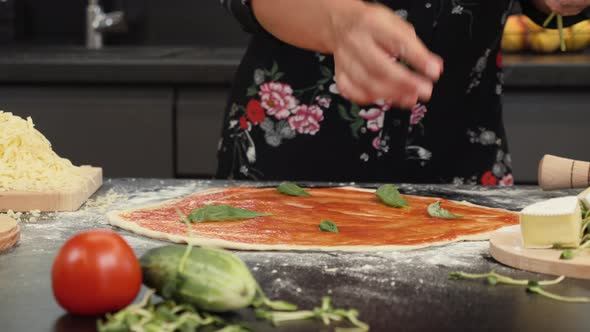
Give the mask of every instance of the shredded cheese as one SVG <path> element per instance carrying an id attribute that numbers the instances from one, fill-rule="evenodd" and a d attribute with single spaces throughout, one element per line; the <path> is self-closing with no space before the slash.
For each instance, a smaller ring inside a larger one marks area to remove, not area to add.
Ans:
<path id="1" fill-rule="evenodd" d="M 22 212 L 15 212 L 12 210 L 8 210 L 5 215 L 20 222 L 20 219 L 23 214 Z"/>
<path id="2" fill-rule="evenodd" d="M 56 212 L 47 213 L 41 214 L 40 210 L 33 210 L 26 212 L 16 212 L 12 210 L 8 210 L 4 213 L 0 213 L 0 217 L 5 216 L 15 220 L 19 223 L 23 222 L 26 223 L 32 223 L 36 222 L 40 220 L 53 220 L 56 216 Z"/>
<path id="3" fill-rule="evenodd" d="M 31 118 L 24 119 L 7 112 L 0 111 L 0 191 L 41 191 L 68 190 L 80 185 L 86 177 L 79 167 L 74 166 L 69 160 L 58 156 L 53 150 L 50 142 L 35 127 Z"/>
<path id="4" fill-rule="evenodd" d="M 112 204 L 113 204 L 125 196 L 116 192 L 111 188 L 105 194 L 95 197 L 97 198 L 87 200 L 81 211 L 86 212 L 91 210 L 95 210 L 99 212 L 103 213 L 107 212 L 110 208 Z"/>

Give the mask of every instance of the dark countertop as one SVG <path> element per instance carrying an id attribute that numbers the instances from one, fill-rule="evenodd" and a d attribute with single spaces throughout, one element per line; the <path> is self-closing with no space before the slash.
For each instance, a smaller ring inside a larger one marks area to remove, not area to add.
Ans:
<path id="1" fill-rule="evenodd" d="M 227 85 L 231 82 L 244 50 L 239 48 L 161 47 L 106 47 L 102 50 L 93 51 L 75 46 L 56 47 L 6 47 L 0 50 L 0 83 L 130 83 L 153 84 L 222 84 Z M 504 55 L 505 83 L 507 87 L 590 87 L 590 52 L 585 53 L 545 55 Z"/>
<path id="2" fill-rule="evenodd" d="M 508 87 L 573 87 L 586 88 L 590 87 L 590 52 L 583 53 L 562 54 L 540 55 L 507 55 L 503 56 L 505 79 L 505 85 Z"/>
<path id="3" fill-rule="evenodd" d="M 586 331 L 590 325 L 590 304 L 564 304 L 526 293 L 522 288 L 505 286 L 489 286 L 481 282 L 447 280 L 448 273 L 454 271 L 486 272 L 492 269 L 517 278 L 543 278 L 541 275 L 516 270 L 499 265 L 489 256 L 487 241 L 452 244 L 434 248 L 391 253 L 243 252 L 237 253 L 248 265 L 269 297 L 292 301 L 306 309 L 317 304 L 323 295 L 330 294 L 338 307 L 358 307 L 362 319 L 370 323 L 373 331 L 558 331 Z M 227 182 L 179 180 L 160 180 L 121 179 L 108 181 L 90 203 L 75 213 L 43 214 L 38 221 L 21 222 L 22 238 L 18 246 L 0 255 L 0 319 L 3 331 L 93 331 L 95 319 L 83 319 L 66 315 L 53 300 L 50 284 L 50 268 L 56 251 L 66 239 L 83 230 L 94 228 L 109 228 L 104 215 L 106 211 L 182 196 L 203 188 L 227 185 Z M 509 209 L 518 209 L 537 200 L 574 193 L 570 191 L 545 193 L 534 187 L 487 189 L 481 187 L 428 185 L 401 185 L 402 192 L 438 196 Z M 556 292 L 567 295 L 590 296 L 590 281 L 567 279 L 561 284 L 551 288 Z M 165 243 L 118 230 L 140 256 L 148 249 Z M 276 331 L 332 331 L 312 322 L 287 326 Z M 275 331 L 261 321 L 252 325 L 256 331 Z"/>

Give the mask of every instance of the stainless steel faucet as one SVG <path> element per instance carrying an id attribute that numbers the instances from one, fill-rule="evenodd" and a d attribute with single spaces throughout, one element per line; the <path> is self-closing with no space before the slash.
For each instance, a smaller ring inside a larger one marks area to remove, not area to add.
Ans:
<path id="1" fill-rule="evenodd" d="M 104 13 L 102 8 L 99 3 L 99 0 L 89 0 L 86 16 L 86 47 L 89 49 L 101 49 L 103 46 L 103 42 L 102 33 L 109 31 L 122 31 L 126 29 L 126 25 L 124 19 L 124 14 L 122 11 L 118 11 L 109 13 Z"/>

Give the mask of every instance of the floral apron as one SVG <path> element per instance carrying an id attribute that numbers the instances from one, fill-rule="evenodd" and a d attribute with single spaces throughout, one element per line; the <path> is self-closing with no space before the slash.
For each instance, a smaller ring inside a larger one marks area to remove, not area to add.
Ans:
<path id="1" fill-rule="evenodd" d="M 429 49 L 444 59 L 445 68 L 429 102 L 416 104 L 411 111 L 398 109 L 384 102 L 363 106 L 352 103 L 340 95 L 334 80 L 334 65 L 332 56 L 296 48 L 278 40 L 258 26 L 252 27 L 253 37 L 236 75 L 227 106 L 218 153 L 218 178 L 268 180 L 444 183 L 496 185 L 512 185 L 511 161 L 502 119 L 501 97 L 503 80 L 501 54 L 499 50 L 503 27 L 512 5 L 511 0 L 431 1 L 406 0 L 383 2 L 414 25 L 417 34 Z M 239 5 L 232 5 L 225 0 L 221 3 L 231 9 L 237 17 L 255 24 L 252 15 L 238 10 L 249 11 L 248 3 L 237 1 Z"/>

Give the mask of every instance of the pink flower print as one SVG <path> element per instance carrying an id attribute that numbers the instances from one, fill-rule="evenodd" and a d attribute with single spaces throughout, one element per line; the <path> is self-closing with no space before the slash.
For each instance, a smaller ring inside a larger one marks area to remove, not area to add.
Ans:
<path id="1" fill-rule="evenodd" d="M 359 116 L 366 120 L 367 120 L 367 127 L 370 131 L 375 132 L 379 131 L 383 128 L 384 116 L 384 112 L 379 108 L 370 108 L 368 111 L 363 109 L 359 112 Z"/>
<path id="2" fill-rule="evenodd" d="M 512 174 L 508 174 L 506 175 L 500 179 L 499 184 L 501 186 L 512 186 L 514 185 L 514 181 L 513 176 Z"/>
<path id="3" fill-rule="evenodd" d="M 419 103 L 412 108 L 411 112 L 410 121 L 410 125 L 415 125 L 419 123 L 423 118 L 424 117 L 427 110 L 426 106 L 423 105 Z"/>
<path id="4" fill-rule="evenodd" d="M 315 135 L 319 131 L 320 127 L 319 123 L 324 119 L 322 110 L 319 106 L 315 105 L 308 106 L 306 105 L 299 105 L 293 110 L 294 116 L 289 117 L 288 121 L 291 128 L 295 130 L 300 134 L 304 134 Z"/>
<path id="5" fill-rule="evenodd" d="M 317 101 L 318 105 L 326 109 L 330 107 L 331 102 L 331 98 L 329 97 L 324 97 L 318 96 L 314 99 Z"/>
<path id="6" fill-rule="evenodd" d="M 382 99 L 380 99 L 376 101 L 376 105 L 380 107 L 381 108 L 383 112 L 389 111 L 392 105 L 391 104 L 391 103 L 386 102 Z"/>
<path id="7" fill-rule="evenodd" d="M 373 139 L 372 144 L 372 146 L 377 150 L 381 150 L 381 138 L 378 136 L 377 136 Z"/>
<path id="8" fill-rule="evenodd" d="M 296 98 L 292 95 L 293 91 L 289 85 L 276 82 L 268 82 L 261 85 L 259 95 L 261 98 L 261 103 L 268 115 L 273 115 L 278 119 L 287 119 L 291 114 L 291 110 L 296 107 L 298 102 Z"/>

